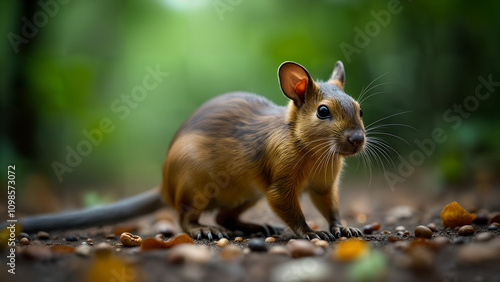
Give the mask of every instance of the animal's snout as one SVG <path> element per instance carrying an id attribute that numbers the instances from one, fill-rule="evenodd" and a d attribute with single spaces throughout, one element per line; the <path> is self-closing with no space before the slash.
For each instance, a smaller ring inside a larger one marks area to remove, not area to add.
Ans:
<path id="1" fill-rule="evenodd" d="M 350 144 L 357 148 L 358 147 L 362 145 L 363 145 L 365 138 L 363 131 L 359 130 L 355 130 L 347 132 L 347 139 Z"/>

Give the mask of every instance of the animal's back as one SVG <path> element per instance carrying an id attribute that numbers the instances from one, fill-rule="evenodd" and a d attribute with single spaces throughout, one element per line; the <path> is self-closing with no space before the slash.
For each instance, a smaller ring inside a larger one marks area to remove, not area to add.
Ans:
<path id="1" fill-rule="evenodd" d="M 285 108 L 277 106 L 265 98 L 253 94 L 241 92 L 234 92 L 218 96 L 206 102 L 191 115 L 178 130 L 173 139 L 164 164 L 164 181 L 163 194 L 169 203 L 175 205 L 184 202 L 183 197 L 188 197 L 185 192 L 195 189 L 197 194 L 205 195 L 209 194 L 209 205 L 219 206 L 236 205 L 241 201 L 256 198 L 258 190 L 262 190 L 266 184 L 263 175 L 266 142 L 271 134 L 276 134 L 284 124 L 284 116 Z M 223 194 L 219 189 L 225 189 Z"/>

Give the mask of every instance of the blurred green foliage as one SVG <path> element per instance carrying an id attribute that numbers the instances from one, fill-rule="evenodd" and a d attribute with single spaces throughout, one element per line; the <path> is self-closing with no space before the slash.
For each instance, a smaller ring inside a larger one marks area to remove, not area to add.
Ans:
<path id="1" fill-rule="evenodd" d="M 442 118 L 445 112 L 474 93 L 480 76 L 500 82 L 500 1 L 483 1 L 473 4 L 466 1 L 400 1 L 400 11 L 382 23 L 373 16 L 387 10 L 394 1 L 330 0 L 303 1 L 229 0 L 185 0 L 69 1 L 63 5 L 55 0 L 40 0 L 44 3 L 56 3 L 58 9 L 27 43 L 19 44 L 17 54 L 9 36 L 13 33 L 22 36 L 23 17 L 32 22 L 34 14 L 45 10 L 35 1 L 4 1 L 0 4 L 1 28 L 4 40 L 0 48 L 3 130 L 1 138 L 2 166 L 15 162 L 24 176 L 34 173 L 43 173 L 62 189 L 104 186 L 136 191 L 155 186 L 161 180 L 161 165 L 171 138 L 184 119 L 206 100 L 224 92 L 239 90 L 257 93 L 283 105 L 287 102 L 279 89 L 276 72 L 280 63 L 289 59 L 304 65 L 315 79 L 326 80 L 330 75 L 336 60 L 343 60 L 347 72 L 346 92 L 356 98 L 364 87 L 382 75 L 373 85 L 382 84 L 368 93 L 383 92 L 363 102 L 365 125 L 394 113 L 412 111 L 383 121 L 411 125 L 419 131 L 397 126 L 382 129 L 408 141 L 412 147 L 395 138 L 384 136 L 404 159 L 416 148 L 412 140 L 430 138 L 433 128 L 443 128 L 449 138 L 421 165 L 436 171 L 436 179 L 443 183 L 469 182 L 473 180 L 474 171 L 489 169 L 497 176 L 500 156 L 499 104 L 498 89 L 454 129 Z M 74 148 L 85 138 L 81 131 L 97 128 L 102 118 L 111 119 L 116 129 L 103 137 L 103 141 L 59 182 L 52 167 L 53 161 L 65 163 L 67 145 Z M 122 120 L 112 106 L 115 100 L 131 93 L 148 74 L 147 67 L 158 67 L 169 75 L 155 88 L 147 91 L 146 97 Z M 359 51 L 346 56 L 341 47 L 342 43 L 353 45 Z M 363 45 L 356 44 L 357 29 L 369 34 Z M 397 167 L 399 157 L 392 151 L 391 155 Z M 386 169 L 396 171 L 387 161 Z M 380 27 L 366 31 L 371 25 Z"/>

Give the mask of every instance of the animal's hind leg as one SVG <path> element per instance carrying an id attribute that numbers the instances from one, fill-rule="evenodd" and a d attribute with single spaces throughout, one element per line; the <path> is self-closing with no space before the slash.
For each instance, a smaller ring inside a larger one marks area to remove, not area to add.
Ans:
<path id="1" fill-rule="evenodd" d="M 283 231 L 283 227 L 274 226 L 265 224 L 256 224 L 243 222 L 238 218 L 241 214 L 257 202 L 247 202 L 235 208 L 227 209 L 229 208 L 221 208 L 216 218 L 216 222 L 220 225 L 232 231 L 238 230 L 244 232 L 245 234 L 249 234 L 262 232 L 268 236 L 281 233 Z"/>
<path id="2" fill-rule="evenodd" d="M 198 210 L 189 206 L 181 204 L 178 207 L 180 218 L 180 224 L 183 230 L 187 233 L 193 238 L 200 240 L 200 239 L 205 238 L 212 240 L 216 238 L 222 239 L 224 237 L 229 238 L 229 230 L 222 227 L 216 226 L 209 226 L 200 224 L 199 220 L 202 210 Z"/>

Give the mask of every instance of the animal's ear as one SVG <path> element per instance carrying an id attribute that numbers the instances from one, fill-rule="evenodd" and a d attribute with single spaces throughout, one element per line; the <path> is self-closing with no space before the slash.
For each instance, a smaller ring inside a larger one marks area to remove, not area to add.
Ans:
<path id="1" fill-rule="evenodd" d="M 345 72 L 343 64 L 341 61 L 337 61 L 335 65 L 334 69 L 330 78 L 327 83 L 331 83 L 336 85 L 342 90 L 344 90 L 345 78 Z"/>
<path id="2" fill-rule="evenodd" d="M 280 65 L 278 72 L 278 76 L 281 88 L 283 92 L 289 99 L 293 100 L 297 107 L 301 107 L 305 100 L 306 91 L 310 86 L 314 85 L 314 82 L 305 68 L 298 64 L 294 62 L 285 62 Z"/>

